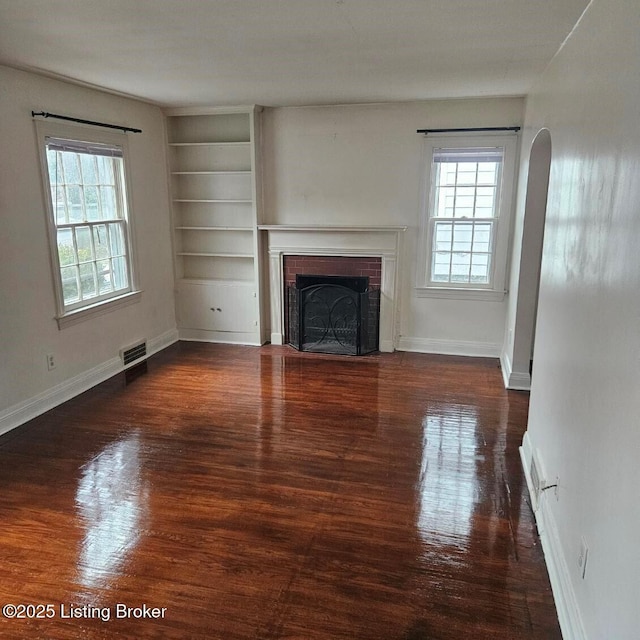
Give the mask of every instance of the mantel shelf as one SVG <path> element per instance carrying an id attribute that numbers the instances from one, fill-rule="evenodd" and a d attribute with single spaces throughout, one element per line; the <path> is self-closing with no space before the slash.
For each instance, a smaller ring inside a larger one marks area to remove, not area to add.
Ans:
<path id="1" fill-rule="evenodd" d="M 234 141 L 230 142 L 173 142 L 169 143 L 169 146 L 174 146 L 179 147 L 181 146 L 188 147 L 220 146 L 222 147 L 227 146 L 239 146 L 237 145 L 249 146 L 251 143 L 247 141 Z"/>

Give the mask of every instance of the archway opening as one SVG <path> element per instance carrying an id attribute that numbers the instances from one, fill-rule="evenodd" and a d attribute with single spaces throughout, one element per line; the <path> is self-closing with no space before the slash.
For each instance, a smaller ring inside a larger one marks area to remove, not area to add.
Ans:
<path id="1" fill-rule="evenodd" d="M 543 129 L 538 132 L 531 145 L 525 201 L 525 208 L 519 276 L 518 281 L 518 295 L 516 317 L 514 329 L 513 363 L 513 371 L 524 375 L 532 373 L 542 258 L 552 151 L 551 135 L 548 129 Z"/>

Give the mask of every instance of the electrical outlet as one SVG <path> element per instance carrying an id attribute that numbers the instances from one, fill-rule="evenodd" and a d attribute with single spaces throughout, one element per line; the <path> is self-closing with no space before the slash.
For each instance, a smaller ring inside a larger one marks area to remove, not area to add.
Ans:
<path id="1" fill-rule="evenodd" d="M 56 367 L 56 362 L 54 354 L 50 353 L 46 355 L 47 369 L 50 371 L 55 369 Z"/>
<path id="2" fill-rule="evenodd" d="M 578 565 L 581 571 L 581 576 L 583 580 L 586 575 L 586 569 L 588 557 L 588 549 L 585 538 L 581 536 L 580 542 L 580 546 L 578 560 Z"/>

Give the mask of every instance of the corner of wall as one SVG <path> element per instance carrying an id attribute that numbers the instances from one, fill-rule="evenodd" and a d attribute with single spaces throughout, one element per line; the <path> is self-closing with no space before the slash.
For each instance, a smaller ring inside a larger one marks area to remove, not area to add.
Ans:
<path id="1" fill-rule="evenodd" d="M 500 354 L 500 361 L 504 384 L 506 389 L 529 391 L 531 386 L 531 378 L 529 372 L 513 372 L 511 361 L 508 354 L 504 351 Z"/>

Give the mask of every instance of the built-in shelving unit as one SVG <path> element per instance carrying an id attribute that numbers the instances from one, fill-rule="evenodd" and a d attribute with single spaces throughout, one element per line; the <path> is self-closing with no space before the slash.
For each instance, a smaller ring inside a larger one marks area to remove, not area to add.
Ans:
<path id="1" fill-rule="evenodd" d="M 265 340 L 261 319 L 260 296 L 261 269 L 259 224 L 261 220 L 261 198 L 259 154 L 260 108 L 251 106 L 226 109 L 198 109 L 182 108 L 166 110 L 174 228 L 177 316 L 181 339 L 251 344 L 262 344 Z"/>

